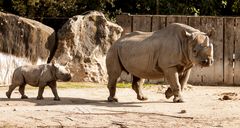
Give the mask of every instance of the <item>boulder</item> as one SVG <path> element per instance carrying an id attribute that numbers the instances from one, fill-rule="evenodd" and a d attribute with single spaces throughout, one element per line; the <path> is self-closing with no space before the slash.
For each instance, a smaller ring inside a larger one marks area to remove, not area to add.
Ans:
<path id="1" fill-rule="evenodd" d="M 51 51 L 53 51 L 55 43 L 55 33 L 53 29 L 39 22 L 29 19 L 21 17 L 11 14 L 0 12 L 0 85 L 7 85 L 11 83 L 12 74 L 15 68 L 23 65 L 32 64 L 38 64 L 47 63 Z"/>
<path id="2" fill-rule="evenodd" d="M 120 37 L 123 30 L 120 26 L 109 21 L 105 17 L 101 12 L 92 11 L 85 15 L 78 15 L 73 17 L 69 19 L 57 33 L 58 39 L 58 45 L 55 54 L 53 58 L 57 63 L 64 65 L 68 64 L 69 67 L 73 75 L 72 81 L 92 82 L 105 83 L 107 80 L 106 66 L 105 63 L 106 54 L 111 45 Z"/>

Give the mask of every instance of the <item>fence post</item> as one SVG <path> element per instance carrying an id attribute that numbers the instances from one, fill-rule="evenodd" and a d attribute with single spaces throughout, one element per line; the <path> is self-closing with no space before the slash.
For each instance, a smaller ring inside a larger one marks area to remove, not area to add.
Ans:
<path id="1" fill-rule="evenodd" d="M 156 31 L 161 29 L 165 27 L 166 25 L 166 16 L 158 15 L 156 16 L 152 16 L 152 31 Z"/>
<path id="2" fill-rule="evenodd" d="M 129 14 L 124 14 L 122 15 L 118 15 L 116 16 L 116 20 L 117 24 L 121 26 L 123 29 L 122 35 L 125 35 L 127 33 L 132 32 L 132 16 Z"/>
<path id="3" fill-rule="evenodd" d="M 133 31 L 138 31 L 151 32 L 152 30 L 152 16 L 150 15 L 137 15 L 133 17 Z"/>
<path id="4" fill-rule="evenodd" d="M 196 65 L 192 68 L 189 80 L 189 83 L 194 84 L 202 84 L 202 68 L 200 66 Z M 197 29 L 199 29 L 201 25 L 200 26 L 201 22 L 201 18 L 199 17 L 194 17 L 192 16 L 187 18 L 189 19 L 188 25 L 189 25 Z"/>
<path id="5" fill-rule="evenodd" d="M 215 33 L 211 38 L 210 36 L 210 41 L 213 41 L 214 49 L 214 64 L 210 67 L 204 68 L 202 69 L 203 75 L 203 83 L 206 84 L 218 84 L 223 83 L 223 18 L 221 17 L 201 17 L 201 26 L 200 30 L 204 32 L 206 32 L 213 28 L 215 29 Z"/>
<path id="6" fill-rule="evenodd" d="M 167 15 L 166 27 L 168 24 L 175 23 L 180 23 L 187 24 L 188 22 L 188 17 L 187 16 L 183 16 L 169 15 L 168 17 Z"/>
<path id="7" fill-rule="evenodd" d="M 240 85 L 240 34 L 239 36 L 240 30 L 240 18 L 236 18 L 235 25 L 235 45 L 234 49 L 235 47 L 234 51 L 235 57 L 234 72 L 234 84 L 236 85 Z"/>
<path id="8" fill-rule="evenodd" d="M 224 33 L 223 37 L 224 49 L 224 84 L 233 84 L 234 77 L 233 66 L 233 61 L 234 45 L 234 23 L 234 18 L 224 18 Z"/>

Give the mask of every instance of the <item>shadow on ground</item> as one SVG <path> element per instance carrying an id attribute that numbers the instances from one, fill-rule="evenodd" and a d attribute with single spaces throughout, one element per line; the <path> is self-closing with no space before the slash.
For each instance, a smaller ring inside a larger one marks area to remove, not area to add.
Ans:
<path id="1" fill-rule="evenodd" d="M 52 97 L 45 97 L 44 100 L 38 100 L 35 98 L 24 99 L 14 98 L 9 99 L 7 98 L 0 98 L 0 103 L 2 102 L 13 101 L 28 102 L 35 103 L 35 106 L 43 106 L 60 105 L 89 105 L 98 106 L 115 107 L 142 107 L 142 105 L 140 104 L 151 103 L 171 103 L 173 102 L 163 101 L 165 100 L 153 101 L 147 101 L 129 102 L 107 102 L 107 100 L 97 100 L 87 99 L 79 98 L 65 97 L 61 97 L 61 100 L 59 101 L 54 101 Z"/>

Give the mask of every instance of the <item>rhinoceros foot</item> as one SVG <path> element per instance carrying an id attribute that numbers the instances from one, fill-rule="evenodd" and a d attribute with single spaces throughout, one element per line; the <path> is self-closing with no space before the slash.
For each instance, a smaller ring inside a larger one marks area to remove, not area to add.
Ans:
<path id="1" fill-rule="evenodd" d="M 165 95 L 166 99 L 168 99 L 172 97 L 173 96 L 173 92 L 172 92 L 171 88 L 169 88 L 165 91 Z"/>
<path id="2" fill-rule="evenodd" d="M 118 102 L 118 99 L 114 97 L 108 97 L 108 102 Z"/>
<path id="3" fill-rule="evenodd" d="M 177 96 L 179 97 L 174 97 L 173 102 L 176 103 L 183 103 L 185 101 L 181 98 L 183 97 Z"/>
<path id="4" fill-rule="evenodd" d="M 24 95 L 23 96 L 22 94 L 21 99 L 28 99 L 28 96 Z"/>
<path id="5" fill-rule="evenodd" d="M 147 100 L 148 100 L 148 98 L 144 96 L 137 96 L 137 99 L 142 101 Z"/>
<path id="6" fill-rule="evenodd" d="M 6 95 L 10 100 L 11 95 L 12 94 L 7 91 L 6 94 Z"/>
<path id="7" fill-rule="evenodd" d="M 59 97 L 55 97 L 54 100 L 56 101 L 60 101 L 60 98 Z"/>
<path id="8" fill-rule="evenodd" d="M 41 96 L 37 96 L 37 100 L 42 100 L 45 99 Z"/>

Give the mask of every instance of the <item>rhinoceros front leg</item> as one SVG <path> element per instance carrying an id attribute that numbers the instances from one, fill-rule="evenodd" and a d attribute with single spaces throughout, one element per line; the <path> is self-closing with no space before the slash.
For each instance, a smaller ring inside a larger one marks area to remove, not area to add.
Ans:
<path id="1" fill-rule="evenodd" d="M 22 84 L 24 85 L 19 86 L 19 91 L 21 95 L 21 99 L 27 99 L 28 98 L 25 94 L 25 88 L 26 84 Z"/>
<path id="2" fill-rule="evenodd" d="M 137 95 L 137 99 L 140 100 L 147 100 L 148 98 L 143 95 L 142 90 L 142 86 L 144 82 L 144 79 L 142 79 L 133 75 L 132 88 L 136 93 Z"/>
<path id="3" fill-rule="evenodd" d="M 173 93 L 171 87 L 167 87 L 169 88 L 165 91 L 165 97 L 168 99 L 172 97 L 173 95 Z"/>
<path id="4" fill-rule="evenodd" d="M 60 97 L 58 95 L 57 90 L 56 81 L 52 81 L 54 82 L 49 83 L 49 87 L 50 87 L 54 96 L 54 100 L 59 101 L 60 101 Z"/>
<path id="5" fill-rule="evenodd" d="M 39 85 L 38 96 L 37 95 L 37 100 L 41 100 L 45 98 L 43 98 L 43 94 L 45 86 L 46 85 L 41 84 L 43 85 Z"/>
<path id="6" fill-rule="evenodd" d="M 187 70 L 183 73 L 183 74 L 179 76 L 179 80 L 181 85 L 181 89 L 183 92 L 183 90 L 187 83 L 190 75 L 191 69 L 191 68 Z"/>
<path id="7" fill-rule="evenodd" d="M 191 69 L 186 70 L 182 75 L 179 75 L 179 79 L 181 87 L 181 91 L 183 91 L 183 90 L 186 85 L 190 75 Z M 166 90 L 165 95 L 167 99 L 168 99 L 173 96 L 173 92 L 171 88 L 170 87 Z"/>
<path id="8" fill-rule="evenodd" d="M 168 89 L 165 93 L 165 94 L 170 92 L 172 93 L 174 97 L 173 102 L 183 102 L 182 96 L 181 93 L 181 85 L 179 81 L 179 75 L 176 68 L 174 67 L 170 68 L 169 68 L 165 71 L 165 75 L 170 85 L 170 89 Z M 167 98 L 167 95 L 166 96 Z"/>

